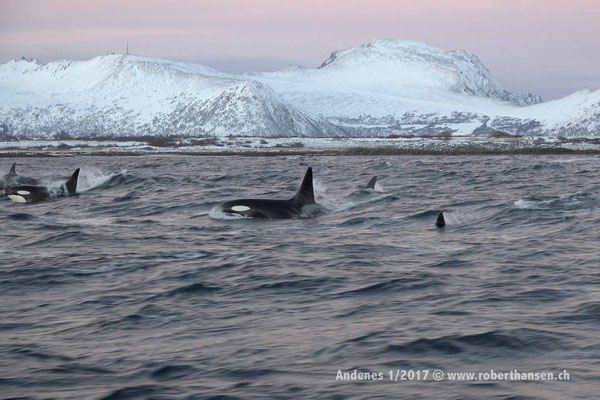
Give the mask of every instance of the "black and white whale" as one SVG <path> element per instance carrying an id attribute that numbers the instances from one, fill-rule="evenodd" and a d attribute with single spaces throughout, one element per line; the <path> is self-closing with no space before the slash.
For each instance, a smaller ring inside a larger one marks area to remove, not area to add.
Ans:
<path id="1" fill-rule="evenodd" d="M 7 187 L 5 190 L 6 195 L 15 203 L 33 203 L 50 199 L 51 198 L 68 196 L 76 194 L 77 185 L 80 169 L 78 168 L 66 182 L 57 188 L 50 189 L 49 187 L 38 185 L 20 185 Z"/>
<path id="2" fill-rule="evenodd" d="M 4 175 L 0 181 L 0 189 L 4 190 L 14 186 L 27 185 L 39 185 L 38 180 L 29 177 L 21 176 L 16 173 L 16 163 L 13 163 L 8 173 Z"/>
<path id="3" fill-rule="evenodd" d="M 225 202 L 219 205 L 219 209 L 223 212 L 230 215 L 238 215 L 246 217 L 259 218 L 282 219 L 297 218 L 315 216 L 320 210 L 315 201 L 313 185 L 312 167 L 307 170 L 299 190 L 295 196 L 288 200 L 254 199 L 242 199 Z"/>

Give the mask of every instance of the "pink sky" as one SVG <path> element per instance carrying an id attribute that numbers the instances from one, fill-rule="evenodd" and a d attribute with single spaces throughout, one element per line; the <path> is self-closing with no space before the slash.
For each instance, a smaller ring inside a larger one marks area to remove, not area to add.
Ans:
<path id="1" fill-rule="evenodd" d="M 477 55 L 508 89 L 523 92 L 533 91 L 548 99 L 562 96 L 585 87 L 600 90 L 600 0 L 409 0 L 405 1 L 321 0 L 290 1 L 260 0 L 252 1 L 236 0 L 104 0 L 0 0 L 0 62 L 23 56 L 39 58 L 46 61 L 60 58 L 85 59 L 104 54 L 109 50 L 124 52 L 126 40 L 135 54 L 201 63 L 229 72 L 276 69 L 287 64 L 299 64 L 314 68 L 327 58 L 331 51 L 367 43 L 373 39 L 383 37 L 423 41 L 444 49 L 462 49 Z"/>

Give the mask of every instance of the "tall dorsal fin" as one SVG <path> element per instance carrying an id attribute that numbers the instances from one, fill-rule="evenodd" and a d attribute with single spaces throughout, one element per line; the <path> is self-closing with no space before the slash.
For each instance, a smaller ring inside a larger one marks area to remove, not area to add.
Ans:
<path id="1" fill-rule="evenodd" d="M 439 228 L 441 228 L 445 226 L 446 224 L 443 212 L 440 212 L 438 216 L 436 222 L 436 226 Z"/>
<path id="2" fill-rule="evenodd" d="M 9 172 L 9 174 L 15 174 L 16 176 L 16 163 L 13 163 L 13 164 Z"/>
<path id="3" fill-rule="evenodd" d="M 374 189 L 377 181 L 377 176 L 374 176 L 368 183 L 366 187 L 366 189 Z"/>
<path id="4" fill-rule="evenodd" d="M 78 180 L 79 172 L 80 172 L 80 168 L 78 168 L 67 181 L 65 185 L 69 194 L 75 194 L 76 192 Z"/>
<path id="5" fill-rule="evenodd" d="M 315 204 L 313 182 L 312 168 L 310 166 L 307 170 L 299 190 L 292 200 L 302 205 L 309 204 Z"/>

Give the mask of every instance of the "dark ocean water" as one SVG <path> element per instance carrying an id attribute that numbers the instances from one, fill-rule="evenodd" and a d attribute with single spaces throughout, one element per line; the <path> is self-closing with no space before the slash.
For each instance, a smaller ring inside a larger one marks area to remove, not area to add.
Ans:
<path id="1" fill-rule="evenodd" d="M 64 179 L 77 167 L 82 167 L 82 195 L 31 205 L 15 205 L 5 198 L 0 201 L 0 316 L 0 397 L 80 399 L 312 398 L 317 399 L 367 398 L 538 399 L 597 398 L 600 387 L 600 157 L 303 157 L 214 157 L 148 156 L 1 159 L 2 174 L 16 160 L 20 174 Z M 294 194 L 308 165 L 314 168 L 318 200 L 330 211 L 315 219 L 279 220 L 224 219 L 210 209 L 221 201 L 242 197 L 288 198 Z M 570 381 L 534 382 L 498 382 L 396 381 L 336 382 L 337 371 L 384 372 L 407 369 L 451 372 L 536 371 L 569 371 Z M 373 194 L 359 190 L 375 174 L 381 184 Z M 446 210 L 448 227 L 436 230 L 434 223 L 438 211 Z"/>

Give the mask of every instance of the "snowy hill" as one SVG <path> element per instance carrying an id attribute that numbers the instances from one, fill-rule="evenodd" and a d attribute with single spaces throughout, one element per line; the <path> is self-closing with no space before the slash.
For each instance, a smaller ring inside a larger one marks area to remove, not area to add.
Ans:
<path id="1" fill-rule="evenodd" d="M 58 61 L 45 64 L 32 60 L 11 61 L 0 66 L 0 127 L 5 133 L 29 136 L 51 136 L 64 131 L 72 136 L 137 135 L 167 135 L 172 134 L 195 135 L 272 136 L 341 136 L 343 131 L 320 118 L 311 118 L 295 109 L 269 87 L 254 80 L 228 76 L 203 66 L 133 56 L 109 55 L 82 62 Z"/>
<path id="2" fill-rule="evenodd" d="M 518 105 L 528 105 L 542 102 L 541 98 L 533 95 L 519 96 L 506 91 L 499 82 L 492 77 L 490 73 L 476 56 L 471 56 L 463 51 L 444 51 L 423 43 L 384 39 L 378 39 L 366 45 L 332 53 L 330 57 L 317 70 L 290 70 L 263 75 L 267 78 L 290 81 L 296 83 L 369 91 L 378 93 L 428 101 L 446 97 L 446 94 L 465 94 L 512 102 Z"/>
<path id="3" fill-rule="evenodd" d="M 52 136 L 62 132 L 75 136 L 132 135 L 167 135 L 171 134 L 233 136 L 305 136 L 310 137 L 414 135 L 452 134 L 457 135 L 490 135 L 498 132 L 526 135 L 600 136 L 600 91 L 580 91 L 563 99 L 547 102 L 532 94 L 523 96 L 506 91 L 477 58 L 462 51 L 445 51 L 422 43 L 381 39 L 362 46 L 335 52 L 318 68 L 289 67 L 273 73 L 225 74 L 204 66 L 143 57 L 116 55 L 99 57 L 83 62 L 58 61 L 45 64 L 30 60 L 10 61 L 0 66 L 0 134 L 35 136 Z"/>
<path id="4" fill-rule="evenodd" d="M 272 87 L 292 104 L 309 115 L 320 116 L 345 129 L 350 134 L 361 136 L 384 136 L 396 134 L 430 135 L 444 133 L 459 135 L 486 135 L 498 133 L 529 135 L 542 135 L 591 136 L 600 135 L 600 92 L 583 91 L 563 99 L 544 103 L 540 97 L 532 94 L 522 96 L 506 91 L 477 58 L 462 51 L 444 51 L 422 43 L 383 39 L 379 39 L 366 45 L 336 52 L 317 69 L 291 68 L 276 72 L 250 75 Z"/>

